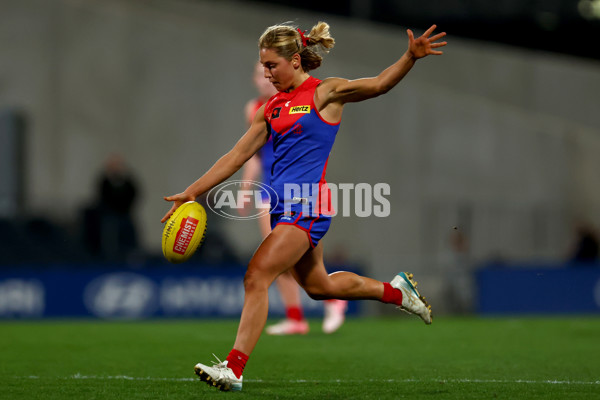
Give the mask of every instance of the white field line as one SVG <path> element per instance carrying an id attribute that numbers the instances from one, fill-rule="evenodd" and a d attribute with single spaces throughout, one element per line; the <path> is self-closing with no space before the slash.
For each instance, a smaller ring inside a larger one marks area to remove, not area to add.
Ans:
<path id="1" fill-rule="evenodd" d="M 358 380 L 354 379 L 314 380 L 309 379 L 279 380 L 245 379 L 244 382 L 275 383 L 314 383 L 318 384 L 337 383 L 347 383 L 366 382 L 379 383 L 377 382 L 394 383 L 465 383 L 482 384 L 489 383 L 512 384 L 537 384 L 560 385 L 600 385 L 600 380 L 592 381 L 551 380 L 523 380 L 519 379 L 515 380 L 487 379 L 451 379 L 412 379 L 370 379 Z M 108 376 L 84 375 L 76 374 L 68 377 L 46 377 L 34 376 L 18 377 L 22 379 L 50 379 L 73 380 L 120 380 L 143 381 L 162 381 L 177 382 L 198 381 L 198 378 L 173 378 L 151 377 L 133 377 L 124 375 Z"/>

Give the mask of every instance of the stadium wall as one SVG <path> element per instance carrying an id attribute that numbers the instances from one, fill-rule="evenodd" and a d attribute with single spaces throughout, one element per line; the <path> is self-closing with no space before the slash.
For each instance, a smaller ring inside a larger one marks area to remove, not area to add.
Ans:
<path id="1" fill-rule="evenodd" d="M 552 265 L 542 264 L 506 264 L 490 263 L 477 272 L 477 312 L 481 314 L 496 315 L 519 315 L 562 314 L 568 315 L 579 314 L 600 314 L 600 270 L 597 265 L 591 264 Z"/>

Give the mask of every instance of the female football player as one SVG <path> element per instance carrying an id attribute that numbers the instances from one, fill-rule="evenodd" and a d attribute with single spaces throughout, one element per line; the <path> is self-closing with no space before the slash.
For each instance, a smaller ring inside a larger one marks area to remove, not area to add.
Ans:
<path id="1" fill-rule="evenodd" d="M 286 318 L 275 324 L 266 327 L 265 332 L 271 335 L 285 335 L 306 334 L 309 330 L 309 326 L 304 316 L 299 287 L 289 269 L 277 277 L 275 282 L 285 309 Z M 273 163 L 273 147 L 272 138 L 270 135 L 267 143 L 252 157 L 244 164 L 242 182 L 250 182 L 262 178 L 263 183 L 270 185 L 271 168 Z M 265 78 L 262 64 L 258 61 L 254 69 L 253 82 L 258 92 L 258 96 L 247 103 L 245 107 L 245 117 L 250 127 L 258 109 L 270 99 L 277 91 L 269 80 Z M 325 333 L 332 333 L 338 330 L 344 322 L 347 305 L 347 300 L 329 299 L 324 301 L 324 316 L 322 328 Z M 270 215 L 264 212 L 258 219 L 259 227 L 263 239 L 271 232 Z M 263 190 L 263 200 L 269 208 L 269 195 Z"/>
<path id="2" fill-rule="evenodd" d="M 328 230 L 332 214 L 328 202 L 329 190 L 324 178 L 327 160 L 337 132 L 345 103 L 368 100 L 392 90 L 421 57 L 443 54 L 438 49 L 447 43 L 439 41 L 446 33 L 432 34 L 437 26 L 432 26 L 421 36 L 415 39 L 412 31 L 408 30 L 408 48 L 398 60 L 375 77 L 353 80 L 330 78 L 321 81 L 309 75 L 309 71 L 319 68 L 323 59 L 318 50 L 326 51 L 335 45 L 327 23 L 319 22 L 308 34 L 287 24 L 268 27 L 259 40 L 259 56 L 265 75 L 279 92 L 257 111 L 251 126 L 230 151 L 222 157 L 203 175 L 182 192 L 164 199 L 174 203 L 162 219 L 163 223 L 184 202 L 193 200 L 233 175 L 267 142 L 269 135 L 273 136 L 274 162 L 270 184 L 279 196 L 279 202 L 271 208 L 271 231 L 258 248 L 249 263 L 244 279 L 245 299 L 235 343 L 225 361 L 212 366 L 197 363 L 194 370 L 200 379 L 222 390 L 241 390 L 243 369 L 261 334 L 268 315 L 268 288 L 279 275 L 290 270 L 301 287 L 314 299 L 368 299 L 393 304 L 406 311 L 417 315 L 427 324 L 431 323 L 431 309 L 419 294 L 410 275 L 400 272 L 388 283 L 346 272 L 327 274 L 323 261 L 323 248 L 319 241 Z"/>

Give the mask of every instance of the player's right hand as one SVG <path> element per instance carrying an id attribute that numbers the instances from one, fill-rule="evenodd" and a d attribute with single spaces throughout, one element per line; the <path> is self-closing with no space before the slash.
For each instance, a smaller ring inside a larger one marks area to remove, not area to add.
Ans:
<path id="1" fill-rule="evenodd" d="M 181 193 L 164 197 L 164 200 L 169 201 L 174 203 L 171 208 L 165 215 L 161 220 L 161 223 L 163 223 L 168 220 L 168 219 L 175 211 L 181 205 L 186 202 L 195 200 L 195 197 L 184 192 Z"/>

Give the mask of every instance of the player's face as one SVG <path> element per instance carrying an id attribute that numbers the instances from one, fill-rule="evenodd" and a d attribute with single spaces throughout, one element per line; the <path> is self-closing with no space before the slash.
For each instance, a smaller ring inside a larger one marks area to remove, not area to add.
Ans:
<path id="1" fill-rule="evenodd" d="M 260 96 L 264 98 L 268 98 L 274 95 L 277 91 L 268 79 L 266 79 L 264 74 L 263 67 L 261 63 L 257 63 L 255 69 L 253 76 L 253 80 L 256 87 L 258 91 Z"/>
<path id="2" fill-rule="evenodd" d="M 280 56 L 272 49 L 261 48 L 260 51 L 260 61 L 263 66 L 264 73 L 264 77 L 267 78 L 278 91 L 286 91 L 293 85 L 296 69 L 292 66 L 292 62 Z"/>

